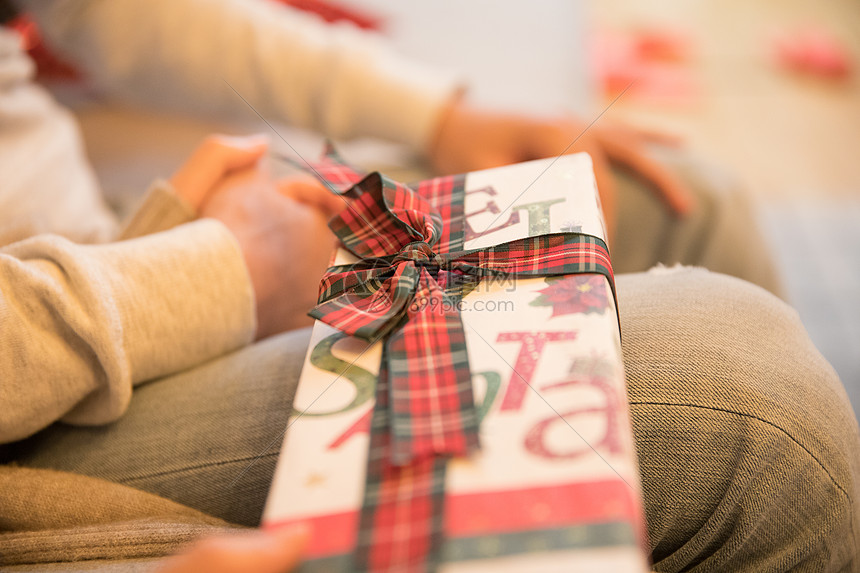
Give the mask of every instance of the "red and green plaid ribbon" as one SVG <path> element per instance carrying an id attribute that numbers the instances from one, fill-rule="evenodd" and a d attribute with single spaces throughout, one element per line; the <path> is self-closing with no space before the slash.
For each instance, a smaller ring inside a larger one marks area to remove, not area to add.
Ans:
<path id="1" fill-rule="evenodd" d="M 558 233 L 526 238 L 483 249 L 464 250 L 464 176 L 443 177 L 420 182 L 412 188 L 375 173 L 366 175 L 344 164 L 329 146 L 322 160 L 309 167 L 332 190 L 349 198 L 350 206 L 328 223 L 346 249 L 359 258 L 357 263 L 330 267 L 321 281 L 319 303 L 309 315 L 350 335 L 372 342 L 383 340 L 383 350 L 372 429 L 366 481 L 355 566 L 360 571 L 422 571 L 434 569 L 441 543 L 445 464 L 448 457 L 463 456 L 478 447 L 478 418 L 473 399 L 470 366 L 458 304 L 464 293 L 484 279 L 595 273 L 606 275 L 614 289 L 614 280 L 606 244 L 596 237 L 574 233 Z"/>

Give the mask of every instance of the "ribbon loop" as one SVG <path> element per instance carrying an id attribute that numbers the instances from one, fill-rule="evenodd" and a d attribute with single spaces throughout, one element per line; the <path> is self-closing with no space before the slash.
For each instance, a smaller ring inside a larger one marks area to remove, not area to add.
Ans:
<path id="1" fill-rule="evenodd" d="M 339 293 L 320 303 L 309 312 L 311 316 L 348 334 L 369 341 L 376 341 L 393 330 L 407 313 L 407 308 L 414 298 L 420 275 L 418 268 L 410 262 L 402 262 L 395 267 L 392 275 L 386 278 L 378 278 L 363 282 L 357 280 L 354 287 Z M 347 272 L 347 276 L 354 281 L 354 276 Z"/>
<path id="2" fill-rule="evenodd" d="M 413 190 L 374 171 L 355 185 L 352 191 L 356 197 L 347 208 L 329 222 L 329 226 L 347 249 L 359 258 L 394 256 L 410 243 L 421 242 L 431 246 L 438 242 L 442 229 L 442 216 L 425 200 L 417 195 Z"/>

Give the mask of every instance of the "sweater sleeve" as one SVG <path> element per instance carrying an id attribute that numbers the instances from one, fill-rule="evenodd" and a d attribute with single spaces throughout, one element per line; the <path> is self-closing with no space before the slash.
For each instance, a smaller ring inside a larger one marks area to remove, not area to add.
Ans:
<path id="1" fill-rule="evenodd" d="M 141 203 L 123 225 L 119 235 L 119 240 L 125 240 L 170 229 L 179 225 L 193 221 L 197 216 L 193 207 L 179 196 L 168 181 L 159 179 L 150 186 Z"/>
<path id="2" fill-rule="evenodd" d="M 267 119 L 317 129 L 333 137 L 373 136 L 406 143 L 418 150 L 426 149 L 444 106 L 458 88 L 454 77 L 415 64 L 394 54 L 379 37 L 345 25 L 327 25 L 312 15 L 266 0 L 21 0 L 22 7 L 33 12 L 48 42 L 82 67 L 96 86 L 132 102 L 171 108 L 185 112 L 229 113 L 238 111 L 255 118 L 247 103 Z"/>
<path id="3" fill-rule="evenodd" d="M 34 235 L 49 233 L 62 235 L 79 242 L 104 242 L 115 236 L 117 223 L 113 214 L 103 200 L 96 177 L 86 160 L 79 128 L 70 114 L 55 102 L 43 88 L 33 81 L 34 68 L 32 62 L 21 49 L 21 40 L 16 34 L 0 26 L 0 245 L 9 244 Z"/>
<path id="4" fill-rule="evenodd" d="M 56 236 L 42 235 L 0 249 L 0 368 L 4 375 L 0 390 L 0 443 L 25 438 L 56 420 L 85 425 L 106 423 L 117 419 L 128 407 L 133 385 L 199 364 L 251 342 L 255 329 L 253 290 L 237 243 L 228 230 L 215 220 L 202 220 L 148 236 L 106 245 L 78 245 Z"/>

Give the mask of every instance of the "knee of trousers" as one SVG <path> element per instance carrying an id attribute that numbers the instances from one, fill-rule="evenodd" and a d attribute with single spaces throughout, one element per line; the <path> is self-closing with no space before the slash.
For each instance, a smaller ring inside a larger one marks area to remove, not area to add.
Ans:
<path id="1" fill-rule="evenodd" d="M 759 553 L 742 557 L 747 564 L 769 551 L 785 570 L 799 563 L 798 559 L 851 560 L 857 545 L 856 503 L 860 473 L 860 440 L 856 418 L 837 375 L 812 345 L 794 310 L 766 291 L 741 280 L 699 269 L 680 267 L 618 277 L 618 292 L 629 400 L 640 464 L 653 557 L 683 568 L 712 559 L 726 567 L 742 553 L 727 548 L 758 545 Z M 769 568 L 762 562 L 755 567 Z"/>

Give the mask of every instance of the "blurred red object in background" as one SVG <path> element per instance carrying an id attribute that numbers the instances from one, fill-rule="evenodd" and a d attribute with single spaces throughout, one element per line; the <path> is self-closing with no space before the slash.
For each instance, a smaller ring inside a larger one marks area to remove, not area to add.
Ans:
<path id="1" fill-rule="evenodd" d="M 20 35 L 23 48 L 36 64 L 37 76 L 41 78 L 62 81 L 79 81 L 82 77 L 79 71 L 72 65 L 54 54 L 44 43 L 35 22 L 25 13 L 18 16 L 6 24 Z"/>
<path id="2" fill-rule="evenodd" d="M 369 30 L 380 30 L 382 25 L 382 18 L 366 10 L 360 10 L 353 7 L 345 6 L 329 0 L 274 0 L 297 9 L 316 14 L 327 22 L 331 23 L 340 22 L 349 22 L 362 29 Z"/>
<path id="3" fill-rule="evenodd" d="M 847 77 L 851 74 L 851 60 L 849 52 L 834 35 L 823 29 L 809 26 L 786 31 L 778 36 L 774 41 L 773 47 L 777 64 L 784 69 L 803 74 L 825 78 L 841 79 Z"/>
<path id="4" fill-rule="evenodd" d="M 681 63 L 690 61 L 692 54 L 692 42 L 688 35 L 677 29 L 671 28 L 644 28 L 635 32 L 631 38 L 635 51 L 642 60 L 653 62 L 657 61 Z"/>
<path id="5" fill-rule="evenodd" d="M 665 27 L 652 27 L 626 32 L 601 32 L 596 35 L 592 44 L 592 64 L 597 78 L 606 97 L 615 97 L 620 91 L 630 88 L 626 96 L 656 103 L 669 105 L 686 104 L 695 99 L 698 89 L 690 65 L 693 59 L 693 48 L 691 38 L 681 30 Z"/>

